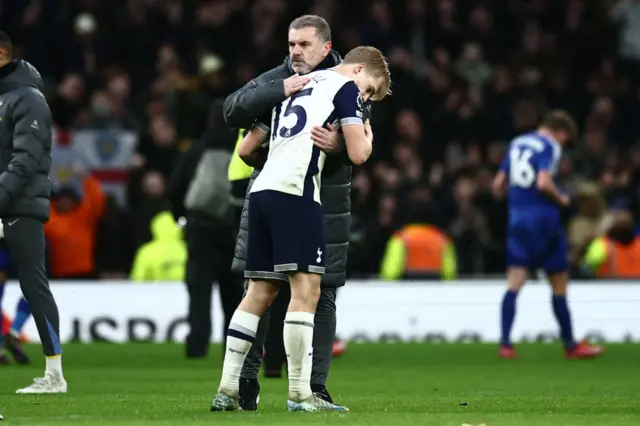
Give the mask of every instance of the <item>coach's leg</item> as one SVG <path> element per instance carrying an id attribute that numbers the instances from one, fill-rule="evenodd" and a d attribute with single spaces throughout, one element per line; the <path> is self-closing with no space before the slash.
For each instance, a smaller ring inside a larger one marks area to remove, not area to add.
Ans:
<path id="1" fill-rule="evenodd" d="M 223 366 L 222 376 L 218 392 L 225 395 L 233 397 L 238 396 L 240 375 L 245 359 L 255 338 L 260 318 L 264 313 L 267 307 L 272 303 L 278 292 L 278 286 L 275 282 L 250 280 L 246 295 L 233 315 L 227 334 L 226 347 L 226 353 Z M 212 409 L 218 409 L 215 398 Z M 220 404 L 227 403 L 221 399 Z"/>
<path id="2" fill-rule="evenodd" d="M 290 275 L 291 291 L 291 299 L 284 323 L 283 338 L 288 361 L 289 395 L 289 401 L 300 402 L 309 399 L 312 395 L 310 384 L 313 351 L 312 347 L 314 330 L 314 320 L 316 308 L 320 294 L 320 286 L 321 276 L 317 274 L 298 272 Z"/>
<path id="3" fill-rule="evenodd" d="M 43 347 L 44 353 L 47 358 L 46 365 L 45 382 L 49 381 L 46 391 L 53 392 L 66 392 L 66 383 L 63 378 L 61 360 L 61 346 L 59 328 L 59 317 L 57 305 L 50 290 L 45 268 L 45 245 L 44 226 L 42 222 L 29 218 L 18 218 L 11 221 L 4 219 L 4 227 L 5 237 L 9 246 L 23 294 L 31 306 L 32 312 Z M 31 386 L 22 390 L 28 392 L 39 390 L 34 388 L 42 382 L 37 382 Z"/>
<path id="4" fill-rule="evenodd" d="M 528 269 L 524 267 L 515 267 L 509 267 L 507 272 L 508 288 L 502 300 L 501 313 L 501 343 L 502 347 L 507 349 L 512 347 L 511 338 L 511 332 L 515 317 L 516 311 L 516 300 L 519 292 L 525 284 L 528 278 Z"/>
<path id="5" fill-rule="evenodd" d="M 266 353 L 264 359 L 264 373 L 265 377 L 273 377 L 277 378 L 282 377 L 282 367 L 286 360 L 283 337 L 283 332 L 284 322 L 290 299 L 290 289 L 288 285 L 284 285 L 281 289 L 270 309 L 269 325 L 267 329 L 266 340 L 264 344 L 264 348 Z"/>
<path id="6" fill-rule="evenodd" d="M 336 327 L 336 303 L 337 289 L 324 287 L 321 291 L 315 314 L 315 323 L 313 339 L 313 363 L 311 379 L 311 386 L 314 392 L 323 390 L 326 385 L 327 378 L 331 364 L 333 345 L 335 339 Z"/>

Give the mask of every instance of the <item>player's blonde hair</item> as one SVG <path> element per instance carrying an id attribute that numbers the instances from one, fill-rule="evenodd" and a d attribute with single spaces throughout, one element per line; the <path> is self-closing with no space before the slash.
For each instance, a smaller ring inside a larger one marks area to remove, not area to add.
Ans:
<path id="1" fill-rule="evenodd" d="M 348 64 L 364 64 L 368 74 L 381 81 L 376 91 L 372 96 L 372 100 L 379 101 L 391 93 L 391 78 L 388 63 L 383 53 L 377 48 L 370 46 L 361 46 L 355 48 L 348 52 L 344 58 L 343 63 Z"/>

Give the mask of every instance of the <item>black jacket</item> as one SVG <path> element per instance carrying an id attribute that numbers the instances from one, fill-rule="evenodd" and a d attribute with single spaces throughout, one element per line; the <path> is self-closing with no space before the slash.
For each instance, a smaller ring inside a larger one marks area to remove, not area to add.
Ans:
<path id="1" fill-rule="evenodd" d="M 346 280 L 346 266 L 349 243 L 350 227 L 350 196 L 351 168 L 345 161 L 344 156 L 332 155 L 327 157 L 322 175 L 321 200 L 324 211 L 326 250 L 325 274 L 321 280 L 324 287 L 338 287 L 344 285 Z M 225 100 L 223 110 L 227 125 L 240 128 L 249 128 L 255 120 L 271 110 L 276 104 L 285 100 L 283 80 L 294 74 L 287 57 L 283 64 L 260 75 L 232 94 Z M 240 274 L 244 271 L 247 251 L 248 215 L 248 197 L 244 204 L 232 269 Z M 325 69 L 338 65 L 341 61 L 339 54 L 333 50 L 316 69 Z M 257 168 L 252 174 L 248 192 L 259 173 Z"/>
<path id="2" fill-rule="evenodd" d="M 49 218 L 50 200 L 50 178 L 52 134 L 52 121 L 50 109 L 42 92 L 43 84 L 42 78 L 36 69 L 26 61 L 16 60 L 0 68 L 0 217 L 6 218 L 19 217 L 30 217 L 46 222 Z"/>

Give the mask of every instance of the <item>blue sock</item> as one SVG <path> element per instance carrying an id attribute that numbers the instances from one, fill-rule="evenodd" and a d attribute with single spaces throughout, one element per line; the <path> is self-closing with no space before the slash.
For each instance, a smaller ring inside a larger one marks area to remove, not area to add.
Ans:
<path id="1" fill-rule="evenodd" d="M 27 301 L 23 296 L 20 300 L 17 306 L 16 314 L 10 331 L 13 334 L 18 336 L 20 335 L 25 324 L 29 318 L 31 314 L 31 310 Z"/>
<path id="2" fill-rule="evenodd" d="M 512 346 L 510 336 L 516 313 L 516 301 L 518 292 L 507 290 L 502 301 L 501 316 L 501 330 L 502 334 L 501 339 L 501 345 L 510 347 Z"/>
<path id="3" fill-rule="evenodd" d="M 576 345 L 573 335 L 571 317 L 567 301 L 566 296 L 553 295 L 552 300 L 552 304 L 554 313 L 560 328 L 560 336 L 566 349 L 573 349 Z"/>
<path id="4" fill-rule="evenodd" d="M 2 333 L 3 314 L 2 307 L 2 302 L 4 291 L 5 286 L 5 282 L 0 282 L 0 351 L 4 350 L 4 336 Z"/>

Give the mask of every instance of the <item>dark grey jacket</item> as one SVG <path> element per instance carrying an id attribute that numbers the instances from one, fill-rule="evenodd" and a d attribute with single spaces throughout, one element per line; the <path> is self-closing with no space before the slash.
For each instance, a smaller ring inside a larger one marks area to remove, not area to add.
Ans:
<path id="1" fill-rule="evenodd" d="M 52 121 L 50 109 L 42 92 L 43 82 L 39 72 L 27 61 L 15 60 L 0 69 L 0 218 L 31 217 L 46 222 L 49 218 L 50 200 L 50 179 L 52 132 Z"/>
<path id="2" fill-rule="evenodd" d="M 325 274 L 322 279 L 323 286 L 330 287 L 344 286 L 346 279 L 346 267 L 350 230 L 350 197 L 351 167 L 342 155 L 327 156 L 322 176 L 321 199 L 324 211 L 326 250 Z M 255 120 L 271 110 L 276 104 L 285 100 L 283 80 L 294 74 L 287 57 L 283 64 L 260 75 L 229 96 L 224 103 L 224 117 L 228 126 L 240 128 L 249 128 Z M 248 199 L 245 199 L 232 269 L 239 273 L 244 273 L 247 247 L 248 221 Z M 330 68 L 339 64 L 342 60 L 337 52 L 333 51 L 316 69 Z M 259 173 L 257 168 L 252 174 L 248 192 Z M 282 279 L 287 280 L 286 274 Z"/>

